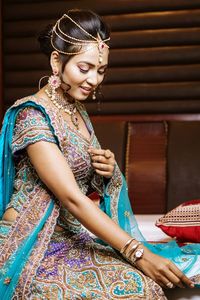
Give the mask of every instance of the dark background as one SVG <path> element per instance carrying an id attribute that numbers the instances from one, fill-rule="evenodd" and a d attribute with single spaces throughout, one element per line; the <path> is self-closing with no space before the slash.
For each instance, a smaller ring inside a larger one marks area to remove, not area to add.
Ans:
<path id="1" fill-rule="evenodd" d="M 2 38 L 1 65 L 1 113 L 17 99 L 37 91 L 39 78 L 50 73 L 48 61 L 40 52 L 36 38 L 38 31 L 50 22 L 54 21 L 69 9 L 74 8 L 89 8 L 100 14 L 110 25 L 112 32 L 111 39 L 110 66 L 103 89 L 104 96 L 100 114 L 114 114 L 121 113 L 125 114 L 142 113 L 197 113 L 200 109 L 200 0 L 161 0 L 113 0 L 79 1 L 5 0 L 1 3 L 2 13 L 1 34 Z M 87 105 L 89 112 L 93 115 L 98 113 L 96 103 L 88 101 Z"/>

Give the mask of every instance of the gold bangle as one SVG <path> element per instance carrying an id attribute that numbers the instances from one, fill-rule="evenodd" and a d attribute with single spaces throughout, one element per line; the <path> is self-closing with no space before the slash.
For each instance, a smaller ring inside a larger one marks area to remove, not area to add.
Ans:
<path id="1" fill-rule="evenodd" d="M 135 244 L 129 249 L 128 253 L 124 254 L 126 255 L 126 258 L 127 256 L 130 260 L 132 256 L 135 251 L 141 243 L 142 242 L 139 242 Z"/>
<path id="2" fill-rule="evenodd" d="M 123 254 L 127 248 L 131 243 L 131 242 L 136 239 L 132 238 L 128 240 L 125 244 L 120 251 L 121 254 Z"/>

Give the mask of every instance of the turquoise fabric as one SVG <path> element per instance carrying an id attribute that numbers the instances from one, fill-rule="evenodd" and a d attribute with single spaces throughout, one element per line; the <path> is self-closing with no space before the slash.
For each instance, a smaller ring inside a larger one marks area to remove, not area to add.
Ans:
<path id="1" fill-rule="evenodd" d="M 138 227 L 138 225 L 132 210 L 128 194 L 128 191 L 125 179 L 122 174 L 123 183 L 118 201 L 118 213 L 119 225 L 128 233 L 133 237 L 140 241 L 150 250 L 154 253 L 161 256 L 169 259 L 174 262 L 177 266 L 182 272 L 191 277 L 200 274 L 200 244 L 191 244 L 180 247 L 179 246 L 174 239 L 167 243 L 160 243 L 156 244 L 148 243 L 145 239 Z M 101 209 L 108 215 L 112 218 L 111 205 L 111 200 L 109 194 L 105 191 L 104 201 L 101 205 Z M 198 264 L 198 266 L 194 268 L 194 264 Z M 197 283 L 195 287 L 200 287 Z"/>
<path id="2" fill-rule="evenodd" d="M 128 195 L 126 182 L 123 176 L 122 177 L 123 182 L 117 204 L 119 225 L 132 236 L 141 241 L 151 250 L 155 253 L 168 258 L 175 262 L 186 274 L 190 271 L 198 258 L 200 254 L 200 244 L 191 245 L 180 248 L 175 241 L 165 244 L 159 244 L 153 245 L 146 242 L 138 227 L 135 217 L 132 211 Z M 0 139 L 0 209 L 0 218 L 2 216 L 13 192 L 13 183 L 15 174 L 14 167 L 14 163 L 11 151 L 11 146 L 14 126 L 17 115 L 20 109 L 22 109 L 28 106 L 32 106 L 37 108 L 43 112 L 47 119 L 50 127 L 59 145 L 59 143 L 52 126 L 49 117 L 42 106 L 38 105 L 32 101 L 25 102 L 17 107 L 11 107 L 7 112 L 5 116 Z M 1 274 L 0 281 L 0 294 L 2 299 L 10 299 L 11 296 L 16 286 L 21 272 L 37 240 L 37 234 L 45 223 L 51 213 L 54 206 L 53 202 L 52 202 L 41 221 L 31 234 L 21 245 L 4 267 L 6 270 L 6 277 L 12 277 L 12 284 L 8 285 L 8 286 L 3 283 L 3 277 L 5 280 L 5 274 Z M 106 187 L 104 198 L 101 204 L 101 209 L 112 218 L 111 200 Z M 187 258 L 185 263 L 183 264 L 183 258 Z M 18 270 L 16 273 L 16 267 Z"/>
<path id="3" fill-rule="evenodd" d="M 13 132 L 17 115 L 20 110 L 26 107 L 31 106 L 36 108 L 43 112 L 47 119 L 50 127 L 53 133 L 55 134 L 48 115 L 46 113 L 44 108 L 38 105 L 32 101 L 28 101 L 16 107 L 11 107 L 5 115 L 0 138 L 0 219 L 5 211 L 6 207 L 10 200 L 13 190 L 13 183 L 15 174 L 14 163 L 12 155 L 11 147 Z M 58 140 L 56 136 L 56 140 L 58 144 Z"/>
<path id="4" fill-rule="evenodd" d="M 54 130 L 50 123 L 50 120 L 43 107 L 40 106 L 31 101 L 29 101 L 17 107 L 11 107 L 7 112 L 5 116 L 1 132 L 0 141 L 0 208 L 0 217 L 1 219 L 5 211 L 7 205 L 13 192 L 13 185 L 15 173 L 14 164 L 11 148 L 12 139 L 15 122 L 19 110 L 24 108 L 28 106 L 32 106 L 37 108 L 41 110 L 46 116 L 49 122 L 49 125 L 54 133 Z M 28 259 L 35 244 L 37 240 L 37 236 L 40 231 L 53 210 L 54 205 L 53 200 L 49 206 L 49 207 L 44 216 L 40 222 L 36 227 L 28 238 L 22 243 L 18 249 L 6 263 L 3 267 L 0 272 L 0 293 L 1 299 L 10 299 L 17 284 L 21 272 Z M 8 277 L 12 278 L 12 283 L 8 285 L 4 284 L 4 280 Z"/>
<path id="5" fill-rule="evenodd" d="M 2 298 L 0 299 L 9 300 L 10 300 L 13 293 L 17 284 L 22 270 L 25 265 L 32 250 L 37 240 L 37 236 L 40 231 L 44 225 L 47 219 L 50 215 L 54 205 L 53 200 L 51 200 L 51 202 L 45 214 L 42 219 L 38 225 L 28 237 L 21 245 L 17 250 L 10 258 L 6 263 L 3 268 L 0 272 L 0 294 Z M 5 277 L 6 278 L 12 278 L 12 282 L 8 285 L 4 284 Z"/>
<path id="6" fill-rule="evenodd" d="M 126 181 L 123 175 L 121 173 L 122 181 L 122 185 L 117 205 L 118 219 L 119 224 L 121 228 L 122 228 L 128 233 L 132 236 L 134 236 L 137 240 L 141 241 L 145 241 L 144 237 L 140 231 L 135 217 L 132 211 L 132 210 L 128 194 L 128 189 Z M 106 214 L 112 218 L 113 218 L 111 208 L 112 206 L 110 198 L 108 191 L 109 183 L 108 183 L 105 189 L 104 197 L 104 201 L 101 204 L 101 208 Z"/>

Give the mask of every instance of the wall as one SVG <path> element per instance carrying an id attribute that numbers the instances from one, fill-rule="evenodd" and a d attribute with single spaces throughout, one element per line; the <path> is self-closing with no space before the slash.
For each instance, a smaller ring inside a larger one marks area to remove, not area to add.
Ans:
<path id="1" fill-rule="evenodd" d="M 35 37 L 44 24 L 53 21 L 69 9 L 76 7 L 81 8 L 90 8 L 101 14 L 110 25 L 112 30 L 112 45 L 110 53 L 110 68 L 108 72 L 103 90 L 103 96 L 100 114 L 135 113 L 160 113 L 197 112 L 200 108 L 200 0 L 176 0 L 172 1 L 146 0 L 112 0 L 80 1 L 4 0 L 3 12 L 4 30 L 3 34 L 4 40 L 4 50 L 3 54 L 4 62 L 4 110 L 17 99 L 37 91 L 39 78 L 49 73 L 48 61 L 41 55 Z M 88 109 L 91 114 L 97 114 L 97 104 L 88 100 Z"/>

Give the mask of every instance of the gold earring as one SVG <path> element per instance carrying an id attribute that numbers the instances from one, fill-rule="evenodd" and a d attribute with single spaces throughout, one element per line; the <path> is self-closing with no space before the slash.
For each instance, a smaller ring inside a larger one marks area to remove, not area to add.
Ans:
<path id="1" fill-rule="evenodd" d="M 48 83 L 52 92 L 52 99 L 54 99 L 55 98 L 56 90 L 57 89 L 61 86 L 61 80 L 58 74 L 56 73 L 58 72 L 53 71 L 53 73 L 49 78 Z"/>
<path id="2" fill-rule="evenodd" d="M 43 79 L 45 78 L 49 78 L 50 77 L 46 75 L 46 76 L 41 77 L 38 84 L 38 90 L 42 89 L 41 88 L 41 84 Z"/>
<path id="3" fill-rule="evenodd" d="M 94 89 L 93 92 L 92 96 L 92 100 L 96 100 L 96 89 Z"/>

